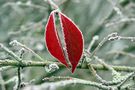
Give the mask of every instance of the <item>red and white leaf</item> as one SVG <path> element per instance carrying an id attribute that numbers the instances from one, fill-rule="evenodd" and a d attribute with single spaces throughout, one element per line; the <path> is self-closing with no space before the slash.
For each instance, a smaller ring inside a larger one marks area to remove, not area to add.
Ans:
<path id="1" fill-rule="evenodd" d="M 79 29 L 73 22 L 74 21 L 71 21 L 68 17 L 61 13 L 59 13 L 60 21 L 62 25 L 62 29 L 64 33 L 64 36 L 66 45 L 66 49 L 68 54 L 68 58 L 72 66 L 72 73 L 73 73 L 82 55 L 83 51 L 83 38 L 82 34 Z"/>
<path id="2" fill-rule="evenodd" d="M 83 38 L 82 34 L 79 29 L 73 22 L 74 21 L 70 20 L 67 16 L 66 17 L 63 13 L 54 11 L 50 14 L 47 25 L 46 26 L 46 30 L 45 35 L 46 45 L 48 49 L 51 54 L 52 55 L 56 58 L 63 64 L 68 67 L 69 67 L 68 64 L 70 62 L 72 67 L 72 73 L 74 72 L 81 57 L 83 52 Z M 58 13 L 60 19 L 60 23 L 62 30 L 62 32 L 64 36 L 62 37 L 65 37 L 61 39 L 60 40 L 59 35 L 56 29 L 55 18 L 55 14 Z M 63 40 L 65 44 L 66 50 L 64 50 L 64 48 L 62 46 L 65 46 L 61 44 Z M 68 60 L 69 62 L 67 62 Z"/>
<path id="3" fill-rule="evenodd" d="M 56 58 L 63 64 L 68 67 L 68 65 L 66 61 L 66 59 L 64 55 L 63 49 L 60 42 L 58 34 L 56 29 L 55 20 L 55 12 L 53 12 L 50 14 L 45 30 L 46 28 L 45 37 L 46 45 L 48 49 L 51 54 L 52 55 Z"/>

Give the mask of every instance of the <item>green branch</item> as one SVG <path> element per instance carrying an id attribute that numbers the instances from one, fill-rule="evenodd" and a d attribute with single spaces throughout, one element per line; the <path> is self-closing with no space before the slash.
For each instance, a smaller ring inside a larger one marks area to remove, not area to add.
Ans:
<path id="1" fill-rule="evenodd" d="M 63 64 L 56 62 L 45 62 L 41 61 L 43 62 L 39 61 L 41 62 L 27 60 L 23 60 L 21 64 L 17 61 L 13 60 L 0 60 L 0 66 L 12 66 L 19 67 L 17 66 L 28 67 L 43 67 L 50 64 L 55 63 L 60 67 L 58 68 L 62 68 L 65 67 L 66 68 Z M 118 71 L 131 72 L 135 71 L 135 67 L 123 66 L 114 66 L 110 65 L 113 69 L 114 67 L 114 70 Z M 91 64 L 94 69 L 99 70 L 109 70 L 101 64 Z M 76 68 L 81 69 L 90 69 L 86 66 L 87 67 L 81 67 L 81 65 L 77 65 L 79 66 Z"/>

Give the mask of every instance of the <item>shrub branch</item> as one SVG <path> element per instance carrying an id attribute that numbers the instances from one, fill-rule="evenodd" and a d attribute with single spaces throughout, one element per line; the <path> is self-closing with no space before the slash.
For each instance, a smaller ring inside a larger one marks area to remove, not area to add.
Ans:
<path id="1" fill-rule="evenodd" d="M 9 66 L 20 67 L 18 66 L 27 67 L 43 67 L 50 64 L 55 63 L 60 67 L 58 68 L 61 68 L 66 67 L 62 64 L 57 62 L 45 62 L 41 61 L 43 62 L 39 61 L 40 62 L 37 61 L 23 60 L 21 64 L 17 61 L 13 60 L 0 60 L 0 66 Z M 118 71 L 131 72 L 135 71 L 135 67 L 123 66 L 116 66 L 110 65 L 114 70 Z M 99 64 L 91 64 L 94 69 L 97 70 L 109 70 L 105 67 L 103 66 L 105 65 Z M 81 65 L 77 65 L 79 66 L 76 68 L 81 69 L 90 69 L 86 66 L 87 67 L 81 67 Z"/>

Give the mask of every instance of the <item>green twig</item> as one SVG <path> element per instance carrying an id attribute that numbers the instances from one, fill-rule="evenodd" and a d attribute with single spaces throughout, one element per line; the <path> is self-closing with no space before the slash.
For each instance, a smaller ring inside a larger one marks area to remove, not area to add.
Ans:
<path id="1" fill-rule="evenodd" d="M 66 67 L 62 64 L 57 62 L 41 62 L 40 60 L 40 62 L 28 60 L 23 60 L 21 64 L 23 68 L 24 67 L 43 67 L 50 64 L 55 63 L 60 67 L 58 68 L 61 68 Z M 12 60 L 0 60 L 0 66 L 12 66 L 16 67 L 20 66 L 20 63 L 18 61 Z M 135 71 L 135 67 L 123 66 L 116 66 L 110 65 L 113 69 L 114 67 L 114 70 L 118 71 L 131 72 Z M 109 70 L 105 67 L 103 66 L 105 65 L 99 64 L 91 64 L 94 69 L 97 70 Z M 88 67 L 87 66 L 82 68 L 80 64 L 77 68 L 80 69 L 88 69 Z"/>

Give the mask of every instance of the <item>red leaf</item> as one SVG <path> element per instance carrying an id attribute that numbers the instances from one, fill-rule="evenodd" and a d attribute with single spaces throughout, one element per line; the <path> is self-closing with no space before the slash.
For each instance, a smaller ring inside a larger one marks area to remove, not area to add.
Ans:
<path id="1" fill-rule="evenodd" d="M 60 22 L 61 22 L 64 34 L 66 46 L 67 51 L 69 60 L 71 62 L 72 68 L 72 73 L 73 73 L 82 55 L 83 51 L 83 38 L 82 34 L 79 29 L 68 17 L 61 13 L 59 13 L 60 18 Z"/>
<path id="2" fill-rule="evenodd" d="M 63 49 L 60 42 L 56 29 L 55 22 L 55 16 L 54 18 L 55 12 L 53 12 L 50 14 L 50 18 L 49 16 L 48 22 L 45 29 L 46 29 L 45 35 L 46 45 L 50 53 L 62 63 L 68 67 L 68 65 L 66 61 L 66 59 L 63 52 Z"/>
<path id="3" fill-rule="evenodd" d="M 63 46 L 60 37 L 59 39 L 59 35 L 56 29 L 55 20 L 55 15 L 56 11 L 53 11 L 50 15 L 48 22 L 46 26 L 46 31 L 45 35 L 46 45 L 50 53 L 62 63 L 69 68 L 67 60 L 68 61 L 71 63 L 72 67 L 72 73 L 74 72 L 77 65 L 82 55 L 83 51 L 83 38 L 82 34 L 77 26 L 66 16 L 60 12 L 56 12 L 59 14 L 60 22 L 63 34 L 64 34 L 64 42 L 66 46 L 66 52 L 64 49 L 62 46 Z"/>

